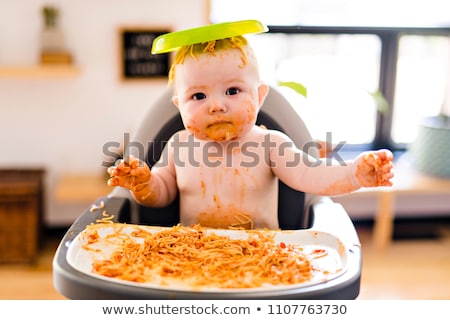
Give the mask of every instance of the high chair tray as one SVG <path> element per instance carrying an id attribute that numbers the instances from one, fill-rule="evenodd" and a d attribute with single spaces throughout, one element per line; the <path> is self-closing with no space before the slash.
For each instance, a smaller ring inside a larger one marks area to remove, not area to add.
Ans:
<path id="1" fill-rule="evenodd" d="M 85 230 L 79 233 L 69 245 L 66 258 L 69 265 L 76 270 L 88 277 L 109 283 L 142 290 L 147 290 L 157 296 L 163 292 L 174 297 L 183 299 L 185 295 L 195 293 L 198 298 L 210 298 L 211 294 L 218 298 L 222 292 L 226 296 L 233 294 L 248 296 L 266 295 L 271 292 L 275 295 L 294 290 L 326 283 L 340 277 L 346 273 L 348 260 L 352 252 L 340 239 L 333 235 L 325 232 L 310 230 L 278 231 L 269 231 L 257 230 L 263 234 L 273 234 L 274 244 L 284 247 L 292 244 L 299 248 L 310 257 L 316 271 L 310 279 L 292 284 L 264 284 L 258 287 L 240 288 L 227 288 L 217 287 L 213 284 L 194 285 L 179 280 L 167 279 L 162 276 L 157 276 L 148 281 L 140 282 L 119 279 L 114 277 L 101 275 L 93 271 L 93 262 L 108 259 L 114 251 L 121 247 L 124 239 L 131 239 L 137 243 L 143 243 L 143 236 L 136 236 L 136 232 L 143 232 L 147 234 L 154 234 L 161 231 L 167 231 L 172 228 L 113 223 L 101 223 L 89 226 Z M 250 236 L 251 232 L 239 230 L 202 229 L 207 234 L 213 233 L 220 236 L 227 236 L 231 239 L 238 239 L 245 240 Z M 215 277 L 212 273 L 209 277 Z"/>

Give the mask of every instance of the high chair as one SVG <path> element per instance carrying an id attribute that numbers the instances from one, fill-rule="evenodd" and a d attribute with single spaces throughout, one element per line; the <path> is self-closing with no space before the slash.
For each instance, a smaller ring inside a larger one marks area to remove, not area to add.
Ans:
<path id="1" fill-rule="evenodd" d="M 344 208 L 327 197 L 312 195 L 293 190 L 280 181 L 279 186 L 279 203 L 278 214 L 280 228 L 284 230 L 303 230 L 310 233 L 324 233 L 332 235 L 341 241 L 345 268 L 340 275 L 327 281 L 306 286 L 271 290 L 219 292 L 186 291 L 160 288 L 156 289 L 120 283 L 97 277 L 81 272 L 69 264 L 67 257 L 70 246 L 74 240 L 87 226 L 102 218 L 103 211 L 114 217 L 113 221 L 134 224 L 161 226 L 174 226 L 179 222 L 178 199 L 166 208 L 149 208 L 138 205 L 127 190 L 117 187 L 108 195 L 96 200 L 93 205 L 105 204 L 102 210 L 91 211 L 88 207 L 73 224 L 63 238 L 56 252 L 53 263 L 53 278 L 55 288 L 64 296 L 71 299 L 355 299 L 359 295 L 362 262 L 360 242 L 354 226 Z M 154 102 L 142 119 L 142 123 L 136 132 L 132 141 L 144 146 L 147 163 L 152 166 L 161 154 L 163 146 L 176 131 L 184 129 L 177 109 L 172 105 L 171 98 L 172 92 L 169 88 L 161 97 Z M 296 145 L 313 156 L 318 157 L 318 148 L 313 148 L 312 139 L 303 121 L 295 110 L 276 88 L 271 87 L 257 119 L 257 124 L 282 131 L 292 138 Z"/>

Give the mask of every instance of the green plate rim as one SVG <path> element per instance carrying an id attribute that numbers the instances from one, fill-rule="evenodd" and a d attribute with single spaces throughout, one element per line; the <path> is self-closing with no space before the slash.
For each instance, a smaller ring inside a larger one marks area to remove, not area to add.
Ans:
<path id="1" fill-rule="evenodd" d="M 257 20 L 240 20 L 242 21 L 226 22 L 213 24 L 205 26 L 188 29 L 180 31 L 172 32 L 161 35 L 154 39 L 152 46 L 151 53 L 156 54 L 166 53 L 177 50 L 180 47 L 197 43 L 202 43 L 210 41 L 223 39 L 246 34 L 253 34 L 267 32 L 269 27 Z"/>

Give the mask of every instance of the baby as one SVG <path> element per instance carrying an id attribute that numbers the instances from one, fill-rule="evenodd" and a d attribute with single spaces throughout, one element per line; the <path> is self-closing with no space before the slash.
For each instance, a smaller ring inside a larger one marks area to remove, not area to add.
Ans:
<path id="1" fill-rule="evenodd" d="M 313 194 L 334 195 L 349 193 L 363 187 L 392 186 L 393 154 L 387 150 L 370 151 L 362 153 L 352 161 L 332 165 L 328 162 L 313 158 L 296 147 L 290 138 L 281 132 L 268 129 L 255 125 L 257 115 L 268 93 L 269 87 L 260 81 L 257 61 L 245 37 L 238 36 L 181 47 L 177 52 L 168 77 L 174 87 L 173 103 L 179 110 L 185 129 L 175 134 L 167 143 L 164 150 L 165 158 L 150 169 L 142 160 L 131 157 L 108 169 L 110 175 L 109 186 L 120 186 L 128 189 L 137 202 L 146 206 L 164 207 L 173 201 L 178 192 L 180 196 L 180 224 L 188 226 L 196 223 L 206 227 L 221 228 L 237 227 L 278 229 L 277 208 L 278 178 L 292 188 Z"/>

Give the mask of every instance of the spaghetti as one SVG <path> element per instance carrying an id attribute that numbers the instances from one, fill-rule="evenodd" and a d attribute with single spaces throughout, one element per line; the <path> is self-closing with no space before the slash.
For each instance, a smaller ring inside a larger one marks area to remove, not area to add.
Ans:
<path id="1" fill-rule="evenodd" d="M 197 225 L 190 227 L 176 226 L 152 233 L 136 225 L 131 233 L 122 232 L 125 225 L 114 222 L 114 232 L 104 237 L 105 241 L 114 243 L 115 249 L 110 256 L 103 259 L 94 259 L 92 266 L 92 272 L 108 277 L 142 283 L 149 282 L 160 285 L 169 285 L 182 282 L 184 286 L 194 287 L 233 288 L 253 288 L 268 285 L 288 285 L 300 283 L 310 280 L 318 269 L 313 262 L 313 256 L 306 254 L 300 245 L 282 243 L 274 243 L 274 232 L 258 230 L 243 231 L 247 235 L 246 239 L 233 239 L 226 235 L 220 235 Z M 87 241 L 83 249 L 98 251 L 91 245 L 100 240 L 97 231 L 98 224 L 87 227 Z"/>

